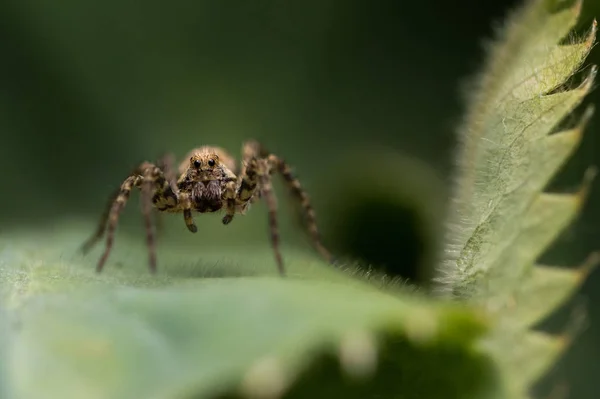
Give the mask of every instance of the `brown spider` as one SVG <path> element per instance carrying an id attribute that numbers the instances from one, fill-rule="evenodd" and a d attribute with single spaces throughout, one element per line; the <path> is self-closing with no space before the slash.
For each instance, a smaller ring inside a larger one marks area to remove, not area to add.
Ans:
<path id="1" fill-rule="evenodd" d="M 85 254 L 101 239 L 106 231 L 106 242 L 105 249 L 97 264 L 96 271 L 101 271 L 108 257 L 112 247 L 119 216 L 129 197 L 134 186 L 141 190 L 141 200 L 146 232 L 146 238 L 149 254 L 149 266 L 151 273 L 156 271 L 156 249 L 154 228 L 151 217 L 152 205 L 159 211 L 174 213 L 182 212 L 187 229 L 194 233 L 198 231 L 193 219 L 192 212 L 204 213 L 225 210 L 225 215 L 222 220 L 223 225 L 230 223 L 236 213 L 244 214 L 250 204 L 258 198 L 264 198 L 269 214 L 270 236 L 278 269 L 281 275 L 285 274 L 282 257 L 279 248 L 279 237 L 276 213 L 277 202 L 272 190 L 271 175 L 276 171 L 280 173 L 302 205 L 308 229 L 316 248 L 327 261 L 331 261 L 330 254 L 321 243 L 313 209 L 308 196 L 292 173 L 288 164 L 275 155 L 268 153 L 257 141 L 249 141 L 243 144 L 242 162 L 239 168 L 234 159 L 222 148 L 210 146 L 199 147 L 191 151 L 179 166 L 179 178 L 175 175 L 173 155 L 166 155 L 156 165 L 145 161 L 131 173 L 111 197 L 94 235 L 87 240 L 81 248 Z"/>

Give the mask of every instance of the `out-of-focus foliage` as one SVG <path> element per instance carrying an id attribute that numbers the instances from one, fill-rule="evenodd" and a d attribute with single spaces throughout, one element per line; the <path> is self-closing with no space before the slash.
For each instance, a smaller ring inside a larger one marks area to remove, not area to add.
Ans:
<path id="1" fill-rule="evenodd" d="M 443 236 L 440 231 L 440 224 L 444 217 L 447 193 L 437 172 L 430 165 L 394 150 L 367 143 L 336 154 L 336 165 L 321 175 L 322 185 L 315 187 L 317 193 L 330 193 L 320 200 L 322 211 L 319 216 L 324 236 L 329 238 L 329 244 L 334 252 L 341 255 L 349 262 L 358 260 L 363 267 L 370 267 L 395 276 L 399 275 L 422 287 L 429 287 L 434 274 L 435 256 Z M 347 168 L 366 154 L 378 154 L 355 168 Z M 397 257 L 398 247 L 402 248 L 403 257 Z"/>

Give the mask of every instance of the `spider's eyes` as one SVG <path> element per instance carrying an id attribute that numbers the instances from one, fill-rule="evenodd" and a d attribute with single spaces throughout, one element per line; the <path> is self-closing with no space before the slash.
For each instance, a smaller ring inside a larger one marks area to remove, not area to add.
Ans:
<path id="1" fill-rule="evenodd" d="M 215 165 L 215 161 L 213 159 L 209 159 L 208 161 L 208 165 L 212 167 Z"/>
<path id="2" fill-rule="evenodd" d="M 194 160 L 193 165 L 195 166 L 193 167 L 199 168 L 201 165 L 201 161 L 199 160 Z"/>

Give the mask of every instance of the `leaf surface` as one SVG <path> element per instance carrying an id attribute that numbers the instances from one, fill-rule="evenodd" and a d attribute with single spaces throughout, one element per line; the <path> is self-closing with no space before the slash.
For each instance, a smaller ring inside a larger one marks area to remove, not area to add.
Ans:
<path id="1" fill-rule="evenodd" d="M 392 287 L 385 293 L 368 284 L 301 254 L 289 255 L 290 278 L 277 278 L 269 247 L 265 253 L 230 252 L 225 262 L 222 253 L 203 253 L 203 262 L 194 266 L 176 261 L 179 256 L 191 257 L 192 249 L 164 247 L 161 252 L 162 267 L 158 276 L 150 276 L 142 262 L 133 263 L 144 252 L 126 236 L 120 235 L 123 251 L 115 253 L 103 274 L 93 272 L 94 255 L 83 259 L 73 252 L 81 238 L 83 225 L 64 225 L 58 234 L 24 232 L 5 235 L 0 241 L 0 295 L 6 316 L 2 337 L 11 343 L 3 347 L 1 378 L 9 382 L 9 398 L 52 397 L 69 398 L 282 397 L 312 397 L 327 393 L 349 397 L 433 398 L 447 392 L 451 398 L 495 397 L 493 363 L 475 344 L 487 329 L 487 322 L 479 314 L 458 305 L 438 303 Z M 247 264 L 248 270 L 239 269 L 237 264 Z M 454 364 L 449 374 L 444 364 Z"/>
<path id="2" fill-rule="evenodd" d="M 581 1 L 531 0 L 512 13 L 495 43 L 490 46 L 486 67 L 472 88 L 470 106 L 460 131 L 461 144 L 457 159 L 457 177 L 449 216 L 445 247 L 437 277 L 439 292 L 444 296 L 480 305 L 491 315 L 496 316 L 496 326 L 488 341 L 488 347 L 500 366 L 510 397 L 526 397 L 531 386 L 555 360 L 565 346 L 558 339 L 528 330 L 562 304 L 587 275 L 597 257 L 593 256 L 580 270 L 572 271 L 536 265 L 537 260 L 560 233 L 577 216 L 595 173 L 592 169 L 588 170 L 580 191 L 573 193 L 556 194 L 542 192 L 559 169 L 577 149 L 587 122 L 593 113 L 589 106 L 579 118 L 566 119 L 592 89 L 597 67 L 581 68 L 595 41 L 596 21 L 584 38 L 577 39 L 569 35 L 581 11 Z"/>

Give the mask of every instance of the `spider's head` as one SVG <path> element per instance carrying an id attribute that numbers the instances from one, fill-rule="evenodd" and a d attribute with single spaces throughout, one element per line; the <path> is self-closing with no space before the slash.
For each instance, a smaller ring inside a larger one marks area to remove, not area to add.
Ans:
<path id="1" fill-rule="evenodd" d="M 220 171 L 220 163 L 219 156 L 213 151 L 201 151 L 193 154 L 190 158 L 187 174 L 190 179 L 196 181 L 206 181 L 215 180 L 219 178 L 221 174 Z"/>

